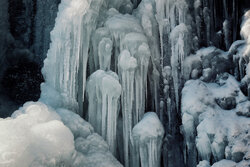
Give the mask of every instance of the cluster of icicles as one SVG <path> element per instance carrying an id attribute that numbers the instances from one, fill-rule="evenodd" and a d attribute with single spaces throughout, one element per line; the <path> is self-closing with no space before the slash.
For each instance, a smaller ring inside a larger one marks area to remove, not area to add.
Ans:
<path id="1" fill-rule="evenodd" d="M 145 16 L 141 14 L 142 8 L 137 12 L 136 17 L 128 14 L 120 14 L 114 7 L 118 4 L 108 3 L 103 0 L 94 0 L 90 1 L 78 0 L 63 0 L 60 4 L 55 26 L 51 34 L 52 41 L 47 57 L 44 62 L 43 72 L 46 82 L 41 85 L 42 91 L 41 98 L 51 106 L 56 108 L 61 107 L 70 109 L 81 115 L 85 115 L 83 103 L 85 95 L 87 98 L 88 104 L 87 118 L 97 132 L 106 140 L 110 147 L 110 151 L 123 162 L 126 167 L 132 166 L 139 167 L 140 165 L 152 167 L 160 166 L 160 158 L 162 141 L 164 133 L 163 127 L 157 115 L 153 112 L 145 113 L 147 86 L 147 76 L 149 67 L 154 74 L 150 80 L 153 81 L 150 85 L 152 90 L 157 89 L 159 75 L 151 56 L 151 50 L 156 50 L 157 45 L 150 45 L 148 41 L 156 43 L 152 36 L 153 32 L 147 27 L 142 27 L 138 20 L 145 20 Z M 154 106 L 157 108 L 157 100 L 158 96 L 155 92 L 153 99 Z M 58 96 L 50 97 L 50 91 L 54 91 L 53 95 L 57 92 Z M 123 134 L 118 135 L 118 128 Z M 86 85 L 86 96 L 85 94 L 85 84 Z M 144 33 L 146 28 L 148 33 Z"/>

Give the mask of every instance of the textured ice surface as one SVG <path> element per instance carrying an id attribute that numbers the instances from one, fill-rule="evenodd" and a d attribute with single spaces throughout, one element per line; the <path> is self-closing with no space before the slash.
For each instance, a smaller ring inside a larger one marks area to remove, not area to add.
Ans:
<path id="1" fill-rule="evenodd" d="M 133 143 L 132 141 L 133 149 L 132 160 L 132 164 L 131 166 L 135 167 L 139 167 L 140 165 L 144 167 L 160 167 L 160 163 L 161 151 L 162 141 L 164 133 L 164 129 L 156 113 L 152 112 L 149 112 L 144 115 L 142 119 L 133 129 L 132 133 Z"/>

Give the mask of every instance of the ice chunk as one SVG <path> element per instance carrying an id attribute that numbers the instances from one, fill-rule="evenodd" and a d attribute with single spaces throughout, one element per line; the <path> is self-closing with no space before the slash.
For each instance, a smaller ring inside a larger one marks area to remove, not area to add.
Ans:
<path id="1" fill-rule="evenodd" d="M 164 133 L 164 129 L 156 113 L 152 112 L 147 112 L 144 116 L 142 120 L 134 127 L 132 133 L 133 141 L 132 146 L 133 144 L 133 162 L 132 166 L 135 167 L 139 167 L 141 162 L 141 166 L 148 167 L 160 167 L 161 147 Z"/>

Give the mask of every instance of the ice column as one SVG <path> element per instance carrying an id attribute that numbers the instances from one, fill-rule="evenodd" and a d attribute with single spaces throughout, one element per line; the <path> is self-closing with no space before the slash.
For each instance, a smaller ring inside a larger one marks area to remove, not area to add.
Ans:
<path id="1" fill-rule="evenodd" d="M 131 145 L 130 141 L 132 128 L 132 110 L 134 98 L 134 82 L 135 70 L 137 66 L 137 62 L 135 58 L 131 56 L 128 50 L 123 50 L 125 51 L 122 51 L 119 57 L 118 64 L 118 69 L 122 87 L 121 103 L 122 107 L 123 127 L 123 135 L 124 151 L 124 155 L 125 167 L 129 167 L 130 163 L 129 161 L 129 157 L 131 150 Z"/>
<path id="2" fill-rule="evenodd" d="M 184 59 L 188 54 L 188 50 L 186 49 L 187 45 L 186 38 L 187 38 L 188 30 L 185 24 L 181 23 L 180 25 L 176 26 L 170 35 L 171 47 L 172 54 L 171 59 L 172 74 L 173 78 L 175 92 L 176 104 L 178 107 L 179 103 L 179 90 L 181 82 L 181 76 L 183 75 L 184 65 L 183 67 Z M 178 108 L 177 106 L 177 110 L 178 112 Z"/>
<path id="3" fill-rule="evenodd" d="M 140 163 L 142 167 L 160 167 L 160 163 L 161 151 L 162 141 L 164 134 L 164 129 L 157 115 L 153 112 L 149 112 L 144 115 L 144 116 L 142 120 L 134 127 L 132 133 L 133 141 L 132 146 L 133 144 L 133 162 L 132 166 L 135 167 L 140 167 Z"/>
<path id="4" fill-rule="evenodd" d="M 86 89 L 88 99 L 89 103 L 88 114 L 88 120 L 93 126 L 96 132 L 100 134 L 106 140 L 110 147 L 111 152 L 115 155 L 116 147 L 116 133 L 118 113 L 118 101 L 121 94 L 121 86 L 118 80 L 117 74 L 111 71 L 106 72 L 102 70 L 98 70 L 90 76 L 87 82 Z"/>

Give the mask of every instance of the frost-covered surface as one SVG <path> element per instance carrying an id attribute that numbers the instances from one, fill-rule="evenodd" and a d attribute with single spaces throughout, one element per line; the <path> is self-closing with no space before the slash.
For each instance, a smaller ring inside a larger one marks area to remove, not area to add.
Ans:
<path id="1" fill-rule="evenodd" d="M 63 109 L 54 110 L 40 102 L 27 102 L 18 110 L 13 113 L 12 116 L 6 119 L 0 119 L 0 126 L 1 130 L 0 135 L 1 136 L 0 141 L 0 166 L 5 167 L 23 167 L 30 166 L 34 167 L 41 166 L 47 167 L 48 166 L 56 166 L 75 167 L 112 166 L 116 167 L 121 166 L 117 160 L 112 155 L 109 151 L 109 148 L 105 141 L 98 135 L 93 132 L 93 127 L 77 115 L 70 111 Z"/>
<path id="2" fill-rule="evenodd" d="M 153 112 L 149 112 L 144 115 L 142 120 L 133 128 L 132 134 L 133 142 L 132 140 L 133 149 L 132 160 L 132 164 L 129 166 L 137 167 L 141 166 L 146 167 L 160 167 L 160 163 L 161 151 L 162 141 L 164 133 L 164 129 L 157 115 Z"/>
<path id="3" fill-rule="evenodd" d="M 187 81 L 182 92 L 182 114 L 183 132 L 188 150 L 189 151 L 196 148 L 198 151 L 198 155 L 200 159 L 210 161 L 211 159 L 216 162 L 225 158 L 233 161 L 228 162 L 224 161 L 217 164 L 223 166 L 223 163 L 230 164 L 243 163 L 244 160 L 248 160 L 247 155 L 249 154 L 250 149 L 249 144 L 250 140 L 249 139 L 250 119 L 245 116 L 238 116 L 237 111 L 245 106 L 244 110 L 249 110 L 248 106 L 244 103 L 248 103 L 247 99 L 240 90 L 240 85 L 238 81 L 236 81 L 234 77 L 226 73 L 222 75 L 217 77 L 216 83 L 206 83 L 200 80 L 201 79 Z M 249 161 L 247 163 L 249 166 Z"/>

